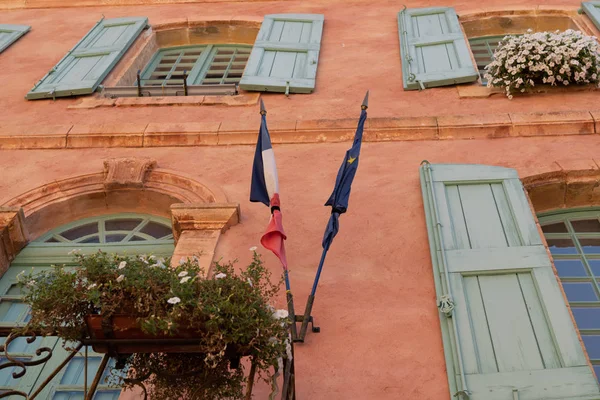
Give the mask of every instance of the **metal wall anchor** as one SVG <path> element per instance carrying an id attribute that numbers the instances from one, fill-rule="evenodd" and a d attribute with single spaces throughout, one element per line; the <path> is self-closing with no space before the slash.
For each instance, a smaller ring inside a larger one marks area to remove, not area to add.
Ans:
<path id="1" fill-rule="evenodd" d="M 453 311 L 455 307 L 455 305 L 453 301 L 449 295 L 444 295 L 442 296 L 441 296 L 438 303 L 438 307 L 440 311 L 446 315 L 446 317 L 451 317 Z"/>

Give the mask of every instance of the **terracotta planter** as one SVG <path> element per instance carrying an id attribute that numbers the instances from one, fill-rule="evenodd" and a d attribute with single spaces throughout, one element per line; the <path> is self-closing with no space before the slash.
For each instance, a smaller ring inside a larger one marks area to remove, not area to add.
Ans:
<path id="1" fill-rule="evenodd" d="M 163 334 L 151 335 L 142 331 L 134 317 L 127 315 L 115 315 L 103 325 L 103 315 L 87 315 L 85 319 L 89 337 L 92 341 L 92 347 L 95 352 L 102 353 L 130 354 L 135 353 L 153 353 L 157 352 L 168 353 L 204 353 L 205 349 L 194 343 L 194 339 L 201 338 L 202 330 L 180 329 L 175 336 Z M 240 352 L 236 345 L 228 345 L 225 353 L 230 362 L 230 368 L 238 368 L 241 357 L 249 355 L 245 352 Z M 111 339 L 119 341 L 110 343 Z"/>
<path id="2" fill-rule="evenodd" d="M 124 315 L 115 315 L 103 326 L 103 315 L 89 315 L 85 318 L 89 336 L 94 342 L 92 345 L 93 350 L 99 353 L 107 353 L 111 351 L 110 346 L 118 354 L 144 353 L 161 352 L 194 352 L 199 353 L 203 352 L 201 347 L 197 344 L 193 344 L 193 339 L 201 337 L 201 332 L 189 329 L 180 329 L 176 335 L 169 335 L 163 334 L 151 335 L 142 331 L 137 322 L 135 317 Z M 109 339 L 115 339 L 123 342 L 108 343 Z"/>

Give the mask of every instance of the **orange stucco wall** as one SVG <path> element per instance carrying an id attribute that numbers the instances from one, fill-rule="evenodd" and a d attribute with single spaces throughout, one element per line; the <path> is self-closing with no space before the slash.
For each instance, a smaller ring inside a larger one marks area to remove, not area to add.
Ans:
<path id="1" fill-rule="evenodd" d="M 481 163 L 517 168 L 521 177 L 557 169 L 554 160 L 575 159 L 593 160 L 600 148 L 595 136 L 535 138 L 434 142 L 365 143 L 347 214 L 341 217 L 341 229 L 327 258 L 313 312 L 322 333 L 309 333 L 305 344 L 296 345 L 296 362 L 298 398 L 323 399 L 448 399 L 449 395 L 419 181 L 418 166 L 424 158 L 432 162 Z M 247 201 L 253 149 L 249 146 L 234 146 L 225 148 L 113 149 L 109 150 L 1 151 L 0 203 L 28 190 L 56 179 L 98 171 L 106 157 L 141 156 L 156 158 L 160 167 L 185 171 L 200 182 L 209 181 L 222 188 L 229 201 L 241 203 L 241 222 L 223 235 L 217 248 L 218 257 L 229 259 L 239 258 L 242 265 L 250 259 L 249 247 L 256 245 L 268 219 L 268 208 Z M 325 145 L 280 145 L 275 147 L 280 179 L 291 279 L 297 307 L 301 312 L 311 286 L 321 250 L 320 243 L 329 210 L 321 205 L 330 194 L 340 160 L 348 145 L 341 143 Z M 263 254 L 269 266 L 276 275 L 281 271 L 272 254 Z M 282 294 L 280 306 L 285 306 Z"/>
<path id="2" fill-rule="evenodd" d="M 419 162 L 478 163 L 516 168 L 522 177 L 555 170 L 559 159 L 573 164 L 599 156 L 600 143 L 595 134 L 523 138 L 365 143 L 347 214 L 341 217 L 341 228 L 326 261 L 313 312 L 322 333 L 308 334 L 306 342 L 296 346 L 296 383 L 298 399 L 395 399 L 443 400 L 451 398 L 448 387 L 418 173 Z M 148 16 L 151 24 L 188 20 L 259 20 L 267 13 L 324 13 L 325 23 L 315 93 L 308 95 L 261 94 L 267 106 L 269 122 L 320 119 L 358 118 L 358 106 L 367 88 L 371 90 L 369 117 L 441 116 L 445 115 L 588 110 L 598 109 L 598 92 L 566 92 L 517 97 L 511 101 L 502 96 L 473 99 L 460 98 L 456 87 L 403 92 L 396 15 L 403 5 L 396 1 L 310 1 L 232 2 L 105 7 L 0 10 L 0 23 L 31 24 L 33 30 L 0 55 L 0 128 L 23 125 L 153 123 L 169 122 L 258 121 L 257 106 L 116 107 L 92 109 L 69 109 L 81 99 L 26 101 L 23 96 L 101 17 Z M 111 157 L 152 157 L 160 167 L 182 172 L 201 182 L 209 182 L 224 192 L 230 202 L 241 203 L 241 221 L 220 238 L 216 256 L 246 263 L 266 226 L 269 214 L 266 206 L 248 202 L 253 146 L 246 146 L 33 150 L 0 150 L 0 204 L 34 188 L 60 179 L 102 171 L 102 160 Z M 302 313 L 321 252 L 320 244 L 329 210 L 322 206 L 332 190 L 336 173 L 348 143 L 275 145 L 292 286 L 298 313 Z M 571 0 L 519 1 L 454 1 L 406 0 L 406 7 L 454 6 L 459 14 L 500 8 L 509 10 L 545 8 L 576 10 L 580 2 Z M 273 255 L 263 252 L 269 266 L 276 275 L 281 271 Z M 137 203 L 122 205 L 136 212 Z M 265 398 L 263 387 L 255 398 Z M 283 292 L 279 306 L 284 306 Z"/>
<path id="3" fill-rule="evenodd" d="M 390 1 L 352 1 L 282 1 L 103 7 L 35 9 L 0 11 L 0 22 L 33 25 L 30 32 L 0 56 L 0 125 L 43 123 L 53 124 L 127 121 L 132 122 L 187 122 L 228 120 L 232 112 L 231 107 L 223 106 L 198 107 L 122 108 L 83 110 L 66 109 L 68 105 L 77 103 L 79 99 L 47 100 L 29 102 L 24 99 L 25 95 L 101 17 L 147 16 L 152 25 L 177 20 L 261 20 L 263 15 L 273 13 L 323 13 L 325 20 L 315 93 L 308 95 L 293 95 L 287 98 L 278 94 L 265 94 L 264 99 L 269 109 L 271 121 L 355 117 L 358 105 L 367 89 L 371 90 L 371 117 L 386 117 L 467 114 L 501 113 L 524 111 L 571 110 L 589 110 L 597 96 L 594 92 L 549 94 L 532 101 L 530 97 L 516 98 L 511 101 L 502 96 L 478 99 L 460 99 L 456 87 L 441 88 L 424 92 L 402 90 L 402 81 L 397 20 L 397 14 L 405 3 L 407 7 L 453 6 L 459 15 L 489 9 L 535 9 L 540 5 L 547 8 L 576 10 L 580 2 L 570 0 L 512 1 L 510 5 L 500 0 L 485 1 L 425 1 L 411 0 L 401 3 Z M 235 107 L 235 115 L 241 119 L 255 117 L 255 107 Z"/>

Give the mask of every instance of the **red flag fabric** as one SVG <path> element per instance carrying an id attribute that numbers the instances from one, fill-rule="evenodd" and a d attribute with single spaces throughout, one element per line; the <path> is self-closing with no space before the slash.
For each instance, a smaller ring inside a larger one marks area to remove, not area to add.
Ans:
<path id="1" fill-rule="evenodd" d="M 270 202 L 271 208 L 276 207 L 273 211 L 267 228 L 265 233 L 261 239 L 261 244 L 267 249 L 273 252 L 280 260 L 284 268 L 287 269 L 287 262 L 284 244 L 284 240 L 287 238 L 284 232 L 282 221 L 282 215 L 279 209 L 280 203 L 279 194 L 276 192 Z"/>

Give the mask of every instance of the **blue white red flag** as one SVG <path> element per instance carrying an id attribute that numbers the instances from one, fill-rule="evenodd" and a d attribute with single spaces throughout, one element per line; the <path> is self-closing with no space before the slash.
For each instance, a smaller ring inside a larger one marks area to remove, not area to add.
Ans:
<path id="1" fill-rule="evenodd" d="M 272 251 L 280 260 L 284 268 L 287 269 L 287 261 L 285 252 L 284 241 L 286 237 L 283 229 L 279 195 L 279 188 L 277 171 L 274 154 L 267 126 L 265 113 L 263 113 L 256 148 L 253 167 L 250 194 L 250 201 L 255 202 L 261 202 L 267 206 L 271 206 L 271 217 L 266 232 L 261 238 L 261 244 L 267 249 Z"/>

